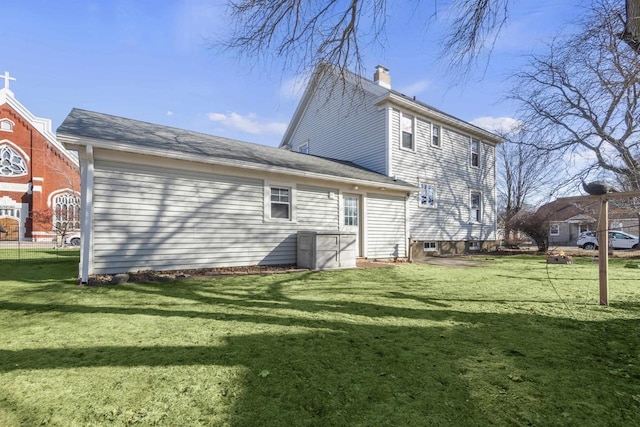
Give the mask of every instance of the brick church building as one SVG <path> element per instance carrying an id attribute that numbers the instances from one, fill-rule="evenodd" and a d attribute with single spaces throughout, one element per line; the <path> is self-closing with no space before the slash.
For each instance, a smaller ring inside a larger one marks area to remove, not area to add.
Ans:
<path id="1" fill-rule="evenodd" d="M 80 177 L 77 157 L 62 146 L 57 140 L 51 129 L 51 120 L 36 117 L 14 97 L 13 92 L 8 88 L 13 79 L 6 71 L 0 78 L 0 87 L 4 79 L 4 86 L 0 91 L 0 227 L 0 240 L 43 241 L 51 241 L 63 235 L 80 229 Z"/>

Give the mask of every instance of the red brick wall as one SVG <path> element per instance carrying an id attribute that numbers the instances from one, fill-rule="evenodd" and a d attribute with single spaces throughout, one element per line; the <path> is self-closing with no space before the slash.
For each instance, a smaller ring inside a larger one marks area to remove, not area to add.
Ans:
<path id="1" fill-rule="evenodd" d="M 80 182 L 79 169 L 68 156 L 60 150 L 26 120 L 7 104 L 2 104 L 0 108 L 0 119 L 5 118 L 11 120 L 14 124 L 13 132 L 0 131 L 0 146 L 5 139 L 19 147 L 31 160 L 27 162 L 28 172 L 26 176 L 14 177 L 0 177 L 1 182 L 21 184 L 32 183 L 34 187 L 42 186 L 42 191 L 35 191 L 31 194 L 24 192 L 7 191 L 0 189 L 0 197 L 7 196 L 15 201 L 29 204 L 29 212 L 26 224 L 26 232 L 24 237 L 31 238 L 34 230 L 52 231 L 52 224 L 50 218 L 53 212 L 52 207 L 47 204 L 50 195 L 68 188 L 80 193 Z"/>

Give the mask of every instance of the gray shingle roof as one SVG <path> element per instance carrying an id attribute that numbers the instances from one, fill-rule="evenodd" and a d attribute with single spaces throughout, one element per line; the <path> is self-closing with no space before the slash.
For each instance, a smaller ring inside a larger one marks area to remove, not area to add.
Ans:
<path id="1" fill-rule="evenodd" d="M 56 131 L 59 136 L 72 136 L 80 139 L 89 138 L 101 141 L 100 145 L 108 147 L 109 142 L 113 142 L 113 148 L 117 149 L 143 153 L 152 150 L 156 153 L 160 152 L 167 157 L 172 157 L 179 153 L 204 162 L 219 162 L 240 166 L 269 169 L 277 168 L 283 172 L 302 172 L 349 180 L 365 181 L 388 187 L 407 187 L 407 190 L 416 190 L 411 184 L 393 179 L 373 171 L 358 166 L 352 163 L 319 157 L 261 145 L 165 126 L 74 108 Z"/>

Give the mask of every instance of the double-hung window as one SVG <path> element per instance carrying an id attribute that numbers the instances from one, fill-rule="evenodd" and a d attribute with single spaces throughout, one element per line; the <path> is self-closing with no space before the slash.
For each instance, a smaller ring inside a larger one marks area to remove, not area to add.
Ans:
<path id="1" fill-rule="evenodd" d="M 476 167 L 480 166 L 479 165 L 480 145 L 480 141 L 474 138 L 471 138 L 471 151 L 470 162 L 471 166 Z"/>
<path id="2" fill-rule="evenodd" d="M 441 130 L 440 126 L 434 125 L 432 125 L 432 146 L 436 147 L 440 147 L 441 143 L 441 139 L 440 133 L 441 135 Z"/>
<path id="3" fill-rule="evenodd" d="M 422 182 L 420 183 L 419 204 L 420 207 L 435 208 L 436 206 L 436 189 L 435 185 L 431 183 Z"/>
<path id="4" fill-rule="evenodd" d="M 415 119 L 412 115 L 401 114 L 401 147 L 410 150 L 414 150 L 415 146 L 414 131 L 414 125 Z"/>
<path id="5" fill-rule="evenodd" d="M 556 223 L 557 224 L 550 224 L 550 235 L 553 236 L 559 236 L 560 234 L 560 225 Z"/>
<path id="6" fill-rule="evenodd" d="M 481 222 L 482 215 L 482 211 L 481 194 L 479 191 L 470 191 L 470 222 Z"/>
<path id="7" fill-rule="evenodd" d="M 290 190 L 289 188 L 271 187 L 270 208 L 271 216 L 269 216 L 273 219 L 291 219 L 291 203 Z"/>

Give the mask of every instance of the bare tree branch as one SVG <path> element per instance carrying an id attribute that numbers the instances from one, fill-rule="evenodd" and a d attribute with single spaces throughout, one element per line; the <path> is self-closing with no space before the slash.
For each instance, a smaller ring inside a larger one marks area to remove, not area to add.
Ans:
<path id="1" fill-rule="evenodd" d="M 588 154 L 595 159 L 600 170 L 624 177 L 627 182 L 636 182 L 640 169 L 640 111 L 638 100 L 640 89 L 640 60 L 636 52 L 619 38 L 620 16 L 624 14 L 623 4 L 613 0 L 601 0 L 594 3 L 580 23 L 579 32 L 554 40 L 549 46 L 549 53 L 545 55 L 531 56 L 528 67 L 516 75 L 512 97 L 520 103 L 522 119 L 532 130 L 540 135 L 535 147 L 547 150 Z"/>

